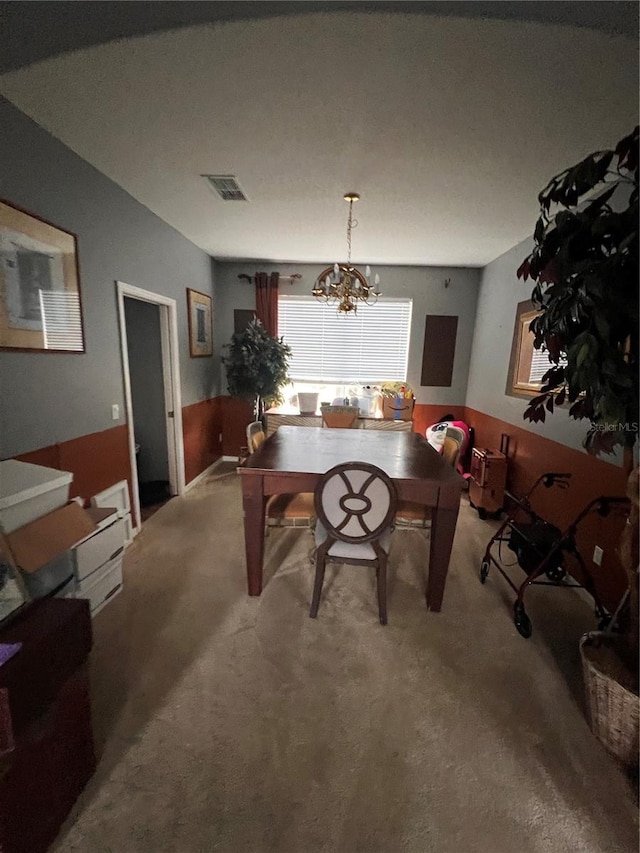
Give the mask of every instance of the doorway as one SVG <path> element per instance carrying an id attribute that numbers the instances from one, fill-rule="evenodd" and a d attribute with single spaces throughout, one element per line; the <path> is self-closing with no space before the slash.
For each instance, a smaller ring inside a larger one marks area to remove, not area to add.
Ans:
<path id="1" fill-rule="evenodd" d="M 184 493 L 184 455 L 180 396 L 176 302 L 172 299 L 117 281 L 118 307 L 130 459 L 134 518 L 138 529 L 145 518 L 156 508 L 171 497 Z"/>

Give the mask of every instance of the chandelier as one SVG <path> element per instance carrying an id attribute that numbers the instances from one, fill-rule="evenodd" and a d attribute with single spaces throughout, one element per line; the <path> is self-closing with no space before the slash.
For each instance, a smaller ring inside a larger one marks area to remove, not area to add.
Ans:
<path id="1" fill-rule="evenodd" d="M 359 194 L 351 192 L 344 195 L 344 200 L 349 202 L 349 211 L 347 225 L 347 241 L 348 251 L 346 264 L 335 263 L 332 267 L 328 267 L 318 276 L 311 293 L 320 301 L 336 306 L 338 314 L 357 313 L 358 303 L 373 305 L 381 294 L 378 288 L 380 281 L 379 275 L 376 274 L 372 285 L 370 267 L 366 266 L 364 274 L 351 264 L 351 245 L 352 229 L 358 225 L 352 214 L 353 203 L 359 200 Z"/>

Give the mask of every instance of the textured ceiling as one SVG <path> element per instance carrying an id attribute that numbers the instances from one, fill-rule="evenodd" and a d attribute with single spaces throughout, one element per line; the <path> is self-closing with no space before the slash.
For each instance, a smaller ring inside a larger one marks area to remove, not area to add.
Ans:
<path id="1" fill-rule="evenodd" d="M 328 12 L 206 24 L 116 41 L 50 59 L 0 77 L 0 93 L 191 240 L 217 258 L 326 263 L 346 256 L 344 191 L 355 190 L 363 197 L 354 212 L 360 223 L 353 236 L 353 259 L 374 264 L 483 265 L 529 235 L 536 219 L 536 194 L 552 175 L 594 149 L 612 145 L 637 122 L 638 40 L 590 29 L 546 24 L 377 12 Z M 199 176 L 203 173 L 235 174 L 250 202 L 223 203 Z"/>

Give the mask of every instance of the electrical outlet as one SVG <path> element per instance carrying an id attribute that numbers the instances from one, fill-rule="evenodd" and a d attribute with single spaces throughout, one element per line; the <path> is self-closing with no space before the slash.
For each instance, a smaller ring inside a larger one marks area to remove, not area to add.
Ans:
<path id="1" fill-rule="evenodd" d="M 111 412 L 112 420 L 116 421 L 120 419 L 120 414 L 119 405 L 114 403 L 111 407 Z"/>
<path id="2" fill-rule="evenodd" d="M 603 549 L 599 546 L 595 546 L 593 554 L 593 561 L 596 565 L 600 566 L 602 562 L 603 554 Z"/>

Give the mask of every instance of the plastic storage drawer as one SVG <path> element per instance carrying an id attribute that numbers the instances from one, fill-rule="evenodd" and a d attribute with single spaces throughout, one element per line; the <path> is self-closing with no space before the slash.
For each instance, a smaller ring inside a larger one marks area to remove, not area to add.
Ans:
<path id="1" fill-rule="evenodd" d="M 114 558 L 122 549 L 125 543 L 126 534 L 125 527 L 125 519 L 117 516 L 114 510 L 113 515 L 108 519 L 109 523 L 76 546 L 75 551 L 75 572 L 77 580 L 81 582 L 85 580 L 98 568 Z"/>
<path id="2" fill-rule="evenodd" d="M 11 459 L 0 462 L 0 529 L 5 533 L 10 533 L 65 505 L 68 500 L 70 487 L 73 477 L 72 473 Z"/>
<path id="3" fill-rule="evenodd" d="M 118 555 L 87 577 L 77 585 L 76 598 L 84 598 L 89 599 L 91 614 L 95 615 L 102 607 L 122 589 L 122 570 L 123 550 Z"/>

